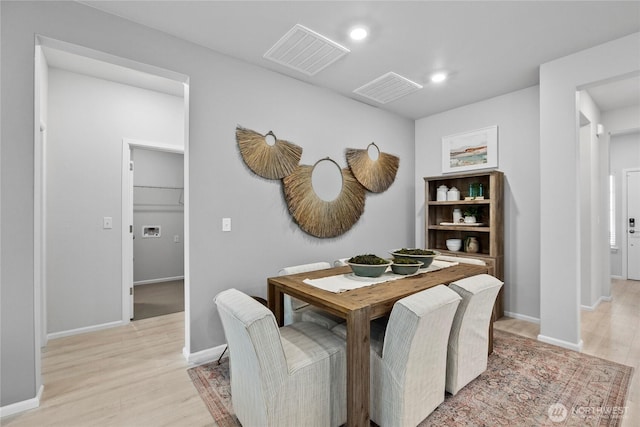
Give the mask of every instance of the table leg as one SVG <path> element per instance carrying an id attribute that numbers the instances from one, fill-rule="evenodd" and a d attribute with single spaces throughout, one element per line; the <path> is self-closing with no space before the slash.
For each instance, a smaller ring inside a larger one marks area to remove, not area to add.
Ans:
<path id="1" fill-rule="evenodd" d="M 273 312 L 277 322 L 279 326 L 284 326 L 284 295 L 279 288 L 275 286 L 268 282 L 268 308 Z"/>
<path id="2" fill-rule="evenodd" d="M 369 307 L 365 307 L 350 312 L 347 317 L 347 426 L 352 427 L 369 426 L 370 382 L 370 322 Z"/>

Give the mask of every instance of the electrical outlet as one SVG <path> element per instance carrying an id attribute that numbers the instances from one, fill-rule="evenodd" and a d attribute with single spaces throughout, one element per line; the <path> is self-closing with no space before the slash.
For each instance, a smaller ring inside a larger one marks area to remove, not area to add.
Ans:
<path id="1" fill-rule="evenodd" d="M 222 218 L 222 231 L 226 232 L 230 232 L 231 230 L 231 218 Z"/>
<path id="2" fill-rule="evenodd" d="M 173 241 L 176 243 L 179 243 L 180 242 L 180 238 L 179 235 L 174 235 Z"/>

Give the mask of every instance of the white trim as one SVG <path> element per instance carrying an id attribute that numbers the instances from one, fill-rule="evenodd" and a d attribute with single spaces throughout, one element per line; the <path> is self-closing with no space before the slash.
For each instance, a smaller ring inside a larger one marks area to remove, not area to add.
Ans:
<path id="1" fill-rule="evenodd" d="M 1 418 L 34 409 L 39 407 L 44 388 L 44 385 L 40 385 L 39 389 L 35 397 L 30 399 L 18 402 L 1 407 L 0 408 L 0 418 Z"/>
<path id="2" fill-rule="evenodd" d="M 582 339 L 576 344 L 546 336 L 539 334 L 537 337 L 538 340 L 545 343 L 554 345 L 572 350 L 576 351 L 581 352 L 583 347 L 583 341 Z"/>
<path id="3" fill-rule="evenodd" d="M 50 332 L 47 336 L 49 340 L 54 339 L 75 335 L 103 330 L 125 325 L 130 322 L 125 322 L 121 320 L 95 325 L 84 327 L 63 331 L 51 333 Z"/>
<path id="4" fill-rule="evenodd" d="M 221 345 L 203 350 L 195 353 L 188 353 L 187 349 L 183 347 L 183 355 L 189 364 L 198 365 L 216 360 L 220 357 L 227 347 L 226 343 Z"/>
<path id="5" fill-rule="evenodd" d="M 183 85 L 184 89 L 184 189 L 184 267 L 185 281 L 184 285 L 185 297 L 185 314 L 184 329 L 185 349 L 189 352 L 191 348 L 190 344 L 191 342 L 190 327 L 191 322 L 190 297 L 190 204 L 190 193 L 189 166 L 190 162 L 189 135 L 189 78 L 187 77 L 186 81 Z"/>
<path id="6" fill-rule="evenodd" d="M 169 277 L 163 278 L 153 279 L 138 281 L 134 281 L 133 285 L 135 286 L 155 283 L 170 282 L 168 281 L 184 280 L 184 276 L 177 276 L 175 277 Z"/>
<path id="7" fill-rule="evenodd" d="M 517 313 L 505 311 L 504 314 L 507 318 L 508 317 L 529 322 L 531 323 L 540 324 L 540 320 L 541 319 L 530 316 L 524 315 Z"/>
<path id="8" fill-rule="evenodd" d="M 611 296 L 603 296 L 600 298 L 602 302 L 609 302 L 613 301 L 613 297 Z"/>
<path id="9" fill-rule="evenodd" d="M 594 311 L 600 304 L 604 299 L 604 297 L 600 297 L 592 306 L 581 305 L 581 309 L 587 311 Z"/>
<path id="10" fill-rule="evenodd" d="M 612 279 L 616 279 L 623 280 L 623 277 L 619 275 L 611 275 L 610 278 Z"/>

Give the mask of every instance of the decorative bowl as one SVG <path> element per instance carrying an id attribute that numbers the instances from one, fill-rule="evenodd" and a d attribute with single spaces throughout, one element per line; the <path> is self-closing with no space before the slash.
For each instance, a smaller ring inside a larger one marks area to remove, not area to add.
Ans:
<path id="1" fill-rule="evenodd" d="M 351 268 L 353 272 L 356 276 L 365 277 L 375 278 L 381 276 L 392 263 L 391 261 L 384 264 L 358 264 L 347 261 L 347 263 Z"/>
<path id="2" fill-rule="evenodd" d="M 436 256 L 440 255 L 440 252 L 433 250 L 428 249 L 410 248 L 404 248 L 395 250 L 389 252 L 396 258 L 406 258 L 421 262 L 424 264 L 421 268 L 426 268 L 430 266 Z"/>
<path id="3" fill-rule="evenodd" d="M 456 252 L 460 250 L 462 246 L 462 240 L 460 239 L 447 239 L 446 242 L 446 247 L 451 251 Z"/>
<path id="4" fill-rule="evenodd" d="M 393 273 L 401 275 L 408 275 L 416 273 L 423 265 L 423 263 L 419 261 L 415 261 L 411 260 L 412 263 L 402 262 L 398 262 L 397 263 L 395 259 L 394 262 L 391 266 Z M 409 260 L 406 258 L 399 258 L 399 260 Z"/>

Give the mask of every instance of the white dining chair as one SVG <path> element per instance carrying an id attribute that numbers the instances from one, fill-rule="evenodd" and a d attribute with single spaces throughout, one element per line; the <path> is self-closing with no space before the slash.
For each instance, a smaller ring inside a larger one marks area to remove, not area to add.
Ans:
<path id="1" fill-rule="evenodd" d="M 305 302 L 285 294 L 284 297 L 284 325 L 288 325 L 294 322 L 302 321 L 315 323 L 329 330 L 345 320 L 330 314 Z M 327 262 L 316 262 L 312 263 L 299 265 L 282 268 L 278 274 L 280 276 L 314 271 L 331 268 L 331 264 Z"/>
<path id="2" fill-rule="evenodd" d="M 346 365 L 345 342 L 326 329 L 312 323 L 302 322 L 279 328 L 272 312 L 249 296 L 235 289 L 229 289 L 218 294 L 214 300 L 217 307 L 229 348 L 230 358 L 231 400 L 237 419 L 245 426 L 338 426 L 346 423 Z"/>
<path id="3" fill-rule="evenodd" d="M 489 327 L 496 298 L 503 282 L 496 278 L 487 274 L 482 274 L 452 282 L 449 287 L 461 296 L 462 300 L 456 312 L 449 339 L 447 361 L 446 391 L 454 395 L 461 389 L 487 369 L 488 357 Z"/>
<path id="4" fill-rule="evenodd" d="M 446 286 L 439 285 L 398 300 L 393 306 L 386 329 L 381 329 L 376 322 L 371 322 L 370 349 L 370 411 L 371 419 L 380 426 L 388 427 L 401 426 L 416 426 L 430 414 L 444 400 L 447 353 L 447 343 L 452 322 L 461 297 Z M 345 325 L 338 325 L 331 330 L 345 339 L 347 334 Z"/>

